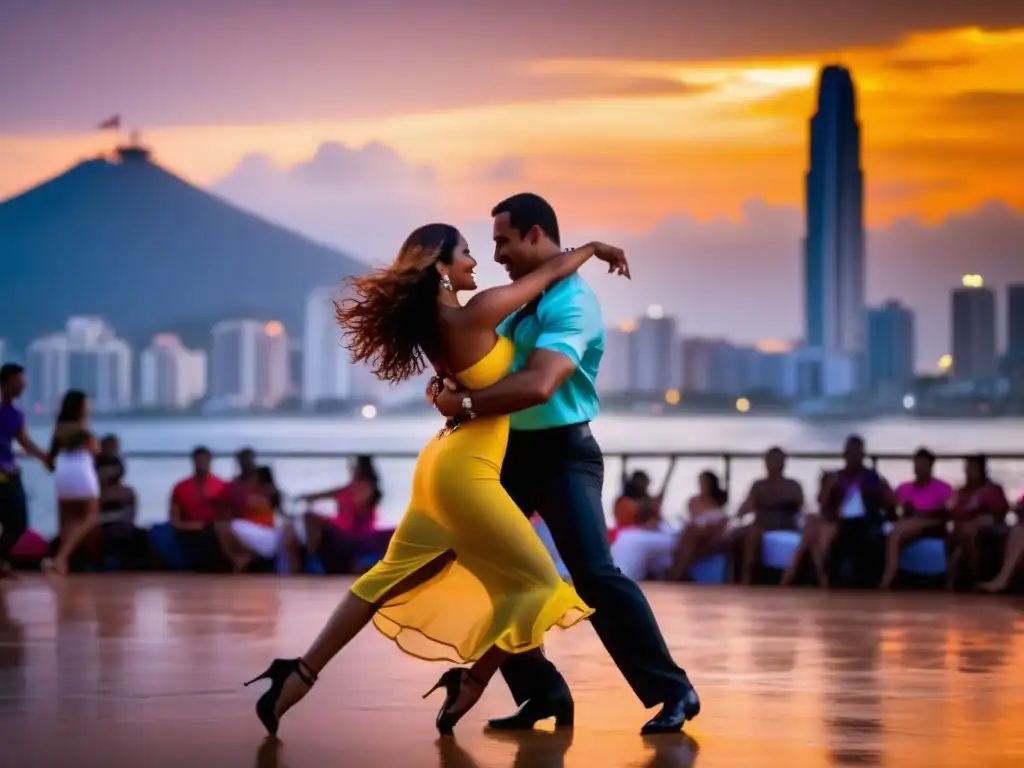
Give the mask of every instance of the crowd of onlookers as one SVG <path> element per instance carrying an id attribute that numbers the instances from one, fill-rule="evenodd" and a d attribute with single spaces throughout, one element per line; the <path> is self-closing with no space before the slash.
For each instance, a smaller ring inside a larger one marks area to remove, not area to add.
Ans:
<path id="1" fill-rule="evenodd" d="M 212 452 L 201 446 L 192 451 L 192 472 L 173 486 L 168 499 L 168 521 L 144 530 L 136 525 L 136 493 L 126 482 L 125 464 L 115 435 L 103 437 L 95 460 L 100 478 L 101 523 L 68 554 L 70 571 L 160 569 L 208 572 L 239 572 L 254 571 L 349 573 L 359 571 L 384 554 L 391 532 L 377 527 L 376 512 L 381 496 L 379 481 L 371 458 L 363 455 L 354 462 L 350 481 L 341 486 L 297 498 L 308 505 L 322 499 L 333 499 L 337 510 L 332 516 L 310 510 L 299 516 L 286 517 L 282 508 L 283 497 L 270 467 L 259 464 L 254 450 L 245 447 L 236 454 L 237 474 L 226 480 L 211 472 Z M 28 564 L 44 555 L 62 550 L 62 541 L 79 521 L 61 518 L 56 538 L 42 547 L 15 547 L 12 554 L 16 564 Z M 30 540 L 37 537 L 29 531 L 25 536 Z"/>
<path id="2" fill-rule="evenodd" d="M 764 477 L 755 481 L 732 515 L 728 513 L 728 498 L 714 472 L 701 473 L 697 493 L 689 500 L 683 525 L 670 525 L 663 516 L 664 485 L 655 492 L 646 473 L 637 471 L 623 476 L 623 492 L 615 504 L 612 555 L 617 567 L 634 579 L 754 582 L 775 578 L 785 586 L 801 581 L 814 584 L 890 588 L 900 579 L 923 584 L 941 579 L 949 589 L 964 587 L 996 592 L 1008 589 L 1024 564 L 1024 497 L 1012 505 L 1003 487 L 989 476 L 986 458 L 982 454 L 965 458 L 963 480 L 955 486 L 934 475 L 935 457 L 925 448 L 915 454 L 906 480 L 894 486 L 868 463 L 862 438 L 852 435 L 845 443 L 843 467 L 823 472 L 812 502 L 799 482 L 785 475 L 786 454 L 777 447 L 766 452 Z"/>
<path id="3" fill-rule="evenodd" d="M 965 459 L 963 480 L 955 486 L 933 475 L 935 457 L 923 448 L 914 455 L 907 479 L 894 487 L 867 462 L 863 440 L 853 435 L 846 441 L 843 466 L 823 473 L 812 500 L 798 481 L 786 475 L 786 454 L 777 447 L 766 452 L 764 476 L 753 483 L 738 505 L 730 509 L 728 496 L 715 472 L 704 471 L 681 519 L 667 519 L 662 506 L 675 461 L 657 490 L 644 471 L 624 472 L 609 534 L 614 565 L 635 580 L 755 583 L 767 581 L 890 588 L 901 578 L 910 583 L 944 582 L 946 586 L 1001 591 L 1010 587 L 1024 560 L 1024 499 L 1011 505 L 1003 488 L 989 477 L 984 455 Z M 164 569 L 210 572 L 358 573 L 383 556 L 392 532 L 376 520 L 383 491 L 371 456 L 357 457 L 347 483 L 291 499 L 306 508 L 301 514 L 284 515 L 283 495 L 269 466 L 261 465 L 252 448 L 236 453 L 237 473 L 228 480 L 211 473 L 212 452 L 200 446 L 192 452 L 192 472 L 175 485 L 169 496 L 168 521 L 146 530 L 136 527 L 136 494 L 129 484 L 116 436 L 103 437 L 95 460 L 101 484 L 101 522 L 70 556 L 71 570 Z M 71 520 L 61 519 L 58 537 L 33 559 L 15 548 L 15 560 L 29 561 L 58 550 Z M 314 510 L 313 503 L 332 499 L 333 515 Z M 540 535 L 558 559 L 542 522 L 535 520 Z"/>
<path id="4" fill-rule="evenodd" d="M 995 592 L 1010 588 L 1024 560 L 1024 497 L 1012 506 L 1002 486 L 990 477 L 984 455 L 966 458 L 963 478 L 955 487 L 934 475 L 935 457 L 923 448 L 914 455 L 907 480 L 893 487 L 867 460 L 863 439 L 853 435 L 845 442 L 843 466 L 823 472 L 812 500 L 798 481 L 786 475 L 786 454 L 776 447 L 765 454 L 765 471 L 734 509 L 716 474 L 705 470 L 681 520 L 665 515 L 664 499 L 675 461 L 657 491 L 644 471 L 624 472 L 609 537 L 612 562 L 630 578 L 677 581 L 754 583 L 774 578 L 785 586 L 801 581 L 826 586 L 892 587 L 900 577 L 920 581 L 943 579 L 949 589 L 963 586 Z M 24 370 L 16 364 L 0 366 L 0 576 L 13 575 L 10 565 L 42 565 L 47 571 L 160 569 L 241 572 L 252 570 L 338 574 L 360 572 L 383 556 L 393 531 L 378 526 L 377 513 L 383 490 L 371 456 L 356 458 L 346 483 L 291 500 L 305 506 L 302 514 L 284 514 L 283 495 L 269 466 L 260 464 L 252 448 L 238 451 L 236 476 L 227 480 L 212 474 L 212 452 L 201 446 L 192 452 L 192 470 L 170 492 L 167 522 L 143 530 L 136 523 L 137 497 L 129 483 L 117 436 L 94 437 L 89 428 L 89 402 L 84 392 L 68 391 L 62 403 L 48 451 L 32 442 L 15 402 L 25 388 Z M 14 444 L 52 471 L 58 505 L 58 536 L 49 543 L 27 527 L 27 504 Z M 534 525 L 564 574 L 569 576 L 541 519 Z M 312 504 L 333 499 L 334 514 L 320 514 Z"/>

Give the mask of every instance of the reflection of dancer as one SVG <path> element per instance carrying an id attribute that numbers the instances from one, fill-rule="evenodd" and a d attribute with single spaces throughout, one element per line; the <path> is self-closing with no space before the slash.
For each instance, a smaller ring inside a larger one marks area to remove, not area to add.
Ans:
<path id="1" fill-rule="evenodd" d="M 392 539 L 384 559 L 358 580 L 302 659 L 276 660 L 262 676 L 271 680 L 271 689 L 257 702 L 257 715 L 272 734 L 282 714 L 305 694 L 327 662 L 370 621 L 409 654 L 427 660 L 473 662 L 471 669 L 451 668 L 436 684 L 448 692 L 437 718 L 437 729 L 445 736 L 476 701 L 501 662 L 513 654 L 541 647 L 545 631 L 555 625 L 570 627 L 592 611 L 559 576 L 552 560 L 523 514 L 501 488 L 499 473 L 508 436 L 507 416 L 474 419 L 470 413 L 461 424 L 450 424 L 421 451 L 415 470 L 410 504 Z M 506 375 L 513 363 L 514 347 L 494 331 L 505 317 L 596 255 L 621 274 L 628 274 L 625 259 L 619 250 L 597 244 L 557 256 L 540 269 L 511 284 L 481 292 L 463 306 L 455 293 L 478 288 L 473 273 L 476 263 L 459 231 L 449 225 L 432 224 L 413 231 L 390 266 L 353 282 L 357 299 L 339 304 L 337 313 L 355 361 L 371 361 L 379 378 L 397 383 L 421 372 L 428 361 L 439 372 L 469 386 L 486 386 Z"/>
<path id="2" fill-rule="evenodd" d="M 54 480 L 58 506 L 60 534 L 60 547 L 55 557 L 44 561 L 44 569 L 63 575 L 68 573 L 69 559 L 100 521 L 99 505 L 100 487 L 94 459 L 99 450 L 99 444 L 88 427 L 90 410 L 87 396 L 82 391 L 72 390 L 64 395 L 52 437 L 50 453 L 54 468 Z"/>
<path id="3" fill-rule="evenodd" d="M 24 414 L 13 405 L 25 390 L 25 379 L 23 367 L 9 362 L 0 367 L 0 529 L 0 578 L 13 577 L 13 572 L 9 560 L 10 553 L 27 528 L 27 501 L 18 466 L 13 453 L 13 443 L 16 442 L 27 452 L 51 468 L 49 457 L 29 437 L 26 429 Z"/>
<path id="4" fill-rule="evenodd" d="M 699 713 L 700 702 L 684 671 L 673 660 L 642 590 L 615 567 L 610 554 L 602 504 L 603 456 L 588 424 L 600 410 L 595 382 L 604 348 L 604 333 L 599 301 L 583 280 L 572 276 L 511 317 L 500 330 L 516 347 L 516 372 L 489 386 L 476 381 L 464 382 L 470 391 L 444 392 L 434 403 L 449 418 L 469 411 L 481 417 L 513 414 L 501 480 L 503 486 L 522 509 L 541 514 L 580 594 L 596 610 L 592 624 L 618 668 L 646 707 L 663 706 L 643 727 L 644 734 L 676 731 Z M 539 270 L 546 270 L 560 251 L 558 223 L 552 206 L 536 195 L 521 193 L 493 208 L 495 257 L 517 282 Z M 537 721 L 553 717 L 560 726 L 573 723 L 574 701 L 562 676 L 540 650 L 510 658 L 501 671 L 520 709 L 512 716 L 490 722 L 491 728 L 532 728 Z"/>

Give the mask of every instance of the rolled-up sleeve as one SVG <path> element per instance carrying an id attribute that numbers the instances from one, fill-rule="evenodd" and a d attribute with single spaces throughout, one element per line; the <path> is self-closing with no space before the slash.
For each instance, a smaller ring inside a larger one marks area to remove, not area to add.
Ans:
<path id="1" fill-rule="evenodd" d="M 550 301 L 543 301 L 538 309 L 537 316 L 541 329 L 535 345 L 535 349 L 545 349 L 561 353 L 578 365 L 591 342 L 601 330 L 601 313 L 600 306 L 595 296 L 588 292 L 576 292 L 570 296 L 562 297 L 552 296 Z"/>

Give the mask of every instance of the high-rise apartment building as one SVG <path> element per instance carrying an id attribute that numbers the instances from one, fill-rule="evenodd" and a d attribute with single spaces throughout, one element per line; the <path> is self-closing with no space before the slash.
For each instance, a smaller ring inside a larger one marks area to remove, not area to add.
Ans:
<path id="1" fill-rule="evenodd" d="M 659 306 L 651 306 L 637 324 L 636 330 L 630 336 L 630 390 L 639 394 L 663 396 L 668 390 L 679 388 L 681 367 L 679 361 L 679 348 L 677 324 L 675 318 L 665 315 L 663 308 Z"/>
<path id="2" fill-rule="evenodd" d="M 240 319 L 221 322 L 214 326 L 210 360 L 209 405 L 214 410 L 260 408 L 275 408 L 291 393 L 289 341 L 283 325 L 278 321 L 265 322 L 252 319 Z"/>
<path id="3" fill-rule="evenodd" d="M 125 340 L 117 337 L 112 329 L 99 317 L 73 317 L 68 320 L 64 331 L 36 339 L 30 344 L 27 354 L 27 370 L 29 382 L 29 400 L 43 412 L 52 412 L 57 408 L 64 393 L 70 389 L 81 390 L 90 397 L 93 409 L 97 413 L 109 413 L 127 410 L 132 406 L 132 349 Z"/>
<path id="4" fill-rule="evenodd" d="M 636 322 L 626 322 L 615 328 L 606 329 L 605 348 L 598 375 L 596 384 L 599 394 L 622 394 L 630 392 L 632 375 L 631 347 L 637 326 Z"/>
<path id="5" fill-rule="evenodd" d="M 914 380 L 915 333 L 913 312 L 896 301 L 890 301 L 881 307 L 873 308 L 868 312 L 867 356 L 869 385 L 876 391 L 885 390 L 894 391 L 903 389 Z"/>
<path id="6" fill-rule="evenodd" d="M 140 356 L 140 380 L 139 403 L 143 408 L 162 410 L 181 410 L 189 407 L 205 396 L 207 379 L 207 356 L 204 351 L 187 349 L 176 334 L 158 334 Z"/>
<path id="7" fill-rule="evenodd" d="M 1024 386 L 1024 284 L 1009 285 L 1007 292 L 1008 306 L 1007 360 L 1009 372 L 1015 387 Z"/>
<path id="8" fill-rule="evenodd" d="M 983 278 L 978 275 L 965 275 L 959 288 L 952 290 L 952 339 L 953 375 L 956 380 L 979 382 L 992 381 L 998 374 L 998 359 L 996 343 L 996 297 L 994 291 L 984 286 Z"/>

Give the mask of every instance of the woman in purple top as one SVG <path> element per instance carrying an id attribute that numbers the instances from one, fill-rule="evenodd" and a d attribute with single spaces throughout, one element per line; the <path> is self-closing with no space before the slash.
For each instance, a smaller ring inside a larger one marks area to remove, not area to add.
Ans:
<path id="1" fill-rule="evenodd" d="M 25 428 L 24 414 L 13 405 L 25 388 L 25 379 L 23 367 L 9 362 L 0 367 L 0 528 L 0 578 L 13 576 L 9 558 L 10 553 L 27 528 L 27 503 L 18 467 L 14 455 L 14 443 L 20 445 L 25 452 L 43 462 L 49 470 L 51 465 L 46 453 L 30 439 Z"/>
<path id="2" fill-rule="evenodd" d="M 903 483 L 896 490 L 900 515 L 888 537 L 886 547 L 885 571 L 879 587 L 883 589 L 890 588 L 898 573 L 900 553 L 906 546 L 924 537 L 938 537 L 945 538 L 949 504 L 954 492 L 949 484 L 932 476 L 936 457 L 923 447 L 914 456 L 914 480 Z"/>

